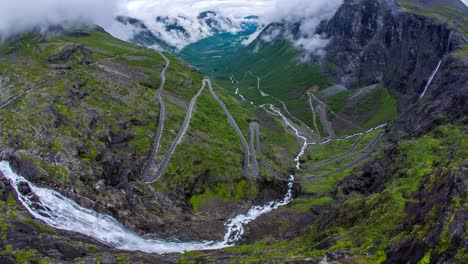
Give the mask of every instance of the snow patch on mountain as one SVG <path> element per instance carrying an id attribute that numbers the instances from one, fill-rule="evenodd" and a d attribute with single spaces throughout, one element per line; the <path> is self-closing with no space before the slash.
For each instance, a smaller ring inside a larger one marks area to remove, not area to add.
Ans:
<path id="1" fill-rule="evenodd" d="M 116 18 L 117 23 L 106 29 L 113 35 L 119 38 L 126 40 L 145 46 L 149 46 L 170 51 L 176 51 L 180 50 L 189 44 L 214 35 L 222 33 L 236 33 L 245 30 L 251 23 L 257 23 L 257 17 L 253 16 L 242 18 L 227 17 L 219 14 L 213 11 L 204 11 L 194 16 L 177 15 L 173 17 L 169 16 L 155 16 L 154 18 L 142 20 L 126 16 L 120 16 Z"/>

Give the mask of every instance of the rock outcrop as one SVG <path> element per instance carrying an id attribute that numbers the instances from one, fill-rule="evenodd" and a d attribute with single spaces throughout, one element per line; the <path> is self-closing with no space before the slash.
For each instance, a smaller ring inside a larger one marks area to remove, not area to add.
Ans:
<path id="1" fill-rule="evenodd" d="M 360 1 L 346 1 L 331 20 L 322 24 L 318 31 L 332 38 L 332 42 L 327 48 L 327 60 L 337 66 L 335 76 L 340 83 L 348 87 L 357 86 L 365 86 L 382 82 L 404 98 L 401 105 L 406 104 L 409 99 L 422 92 L 428 78 L 440 60 L 448 53 L 458 48 L 464 44 L 463 36 L 452 27 L 429 17 L 406 12 L 392 0 L 362 0 Z"/>

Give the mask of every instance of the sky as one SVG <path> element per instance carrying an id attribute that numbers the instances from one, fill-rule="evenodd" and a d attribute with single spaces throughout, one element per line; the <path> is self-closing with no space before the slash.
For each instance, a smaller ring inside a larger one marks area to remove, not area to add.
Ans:
<path id="1" fill-rule="evenodd" d="M 85 21 L 100 24 L 106 23 L 113 18 L 113 14 L 118 11 L 114 0 L 0 0 L 0 38 L 8 35 L 17 33 L 37 27 L 45 26 L 51 24 L 61 23 L 65 20 Z"/>
<path id="2" fill-rule="evenodd" d="M 105 26 L 106 23 L 110 23 L 116 14 L 122 14 L 141 18 L 150 17 L 153 19 L 156 15 L 195 15 L 201 11 L 211 10 L 220 12 L 235 17 L 242 17 L 248 15 L 259 15 L 272 19 L 281 13 L 276 11 L 292 10 L 299 3 L 305 4 L 306 3 L 327 2 L 331 0 L 158 0 L 45 0 L 0 0 L 0 35 L 12 34 L 37 26 L 46 25 L 50 23 L 59 23 L 65 20 L 76 20 L 95 23 Z"/>
<path id="3" fill-rule="evenodd" d="M 238 17 L 249 15 L 259 15 L 269 22 L 281 19 L 295 17 L 309 17 L 316 16 L 323 17 L 320 8 L 333 9 L 340 0 L 0 0 L 0 37 L 20 32 L 39 26 L 44 26 L 51 23 L 58 23 L 68 20 L 89 22 L 105 26 L 113 21 L 113 17 L 117 14 L 121 14 L 133 16 L 140 18 L 154 19 L 155 15 L 194 15 L 201 11 L 212 10 Z M 311 22 L 312 27 L 317 22 Z M 468 0 L 463 0 L 467 5 Z"/>
<path id="4" fill-rule="evenodd" d="M 249 0 L 161 0 L 157 1 L 145 0 L 130 0 L 122 6 L 120 6 L 128 9 L 129 14 L 141 14 L 141 12 L 151 12 L 171 14 L 178 13 L 184 13 L 188 14 L 193 13 L 198 13 L 202 11 L 211 10 L 234 15 L 232 16 L 239 17 L 253 14 L 256 15 L 262 15 L 270 11 L 274 8 L 276 2 L 280 2 L 282 0 L 255 0 L 257 1 Z"/>

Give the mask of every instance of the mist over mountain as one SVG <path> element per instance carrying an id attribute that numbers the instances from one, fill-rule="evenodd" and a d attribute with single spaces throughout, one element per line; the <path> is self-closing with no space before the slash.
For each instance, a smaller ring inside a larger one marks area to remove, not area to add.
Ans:
<path id="1" fill-rule="evenodd" d="M 327 1 L 323 0 L 311 1 L 300 0 L 284 1 L 193 1 L 188 0 L 184 1 L 161 1 L 156 3 L 145 1 L 128 2 L 127 7 L 127 15 L 140 20 L 146 25 L 147 29 L 165 42 L 179 50 L 189 44 L 221 32 L 236 33 L 243 30 L 242 24 L 247 22 L 259 24 L 258 31 L 262 30 L 264 26 L 274 22 L 280 22 L 290 24 L 299 24 L 299 34 L 288 33 L 288 39 L 293 42 L 299 48 L 320 53 L 327 42 L 319 36 L 312 33 L 320 22 L 331 17 L 341 4 L 343 0 L 333 0 Z M 136 39 L 128 36 L 128 32 L 135 32 L 135 29 L 124 28 L 120 25 L 109 29 L 111 33 L 121 38 Z M 246 21 L 245 17 L 249 18 L 252 14 L 259 17 L 254 21 Z M 261 32 L 256 32 L 245 44 L 249 43 Z M 205 17 L 201 18 L 202 13 Z"/>
<path id="2" fill-rule="evenodd" d="M 460 0 L 66 0 L 0 0 L 0 264 L 21 263 L 133 263 L 307 263 L 418 264 L 467 263 L 468 179 L 468 7 Z"/>
<path id="3" fill-rule="evenodd" d="M 213 11 L 203 11 L 194 16 L 184 16 L 180 15 L 173 17 L 165 15 L 161 16 L 157 16 L 150 20 L 141 20 L 136 18 L 125 16 L 118 16 L 116 20 L 121 23 L 115 23 L 106 29 L 113 35 L 125 40 L 156 49 L 171 50 L 180 50 L 189 44 L 214 35 L 222 33 L 235 33 L 258 26 L 259 21 L 255 17 L 239 18 L 235 18 L 225 17 Z"/>
<path id="4" fill-rule="evenodd" d="M 82 23 L 98 24 L 115 36 L 124 40 L 130 40 L 141 45 L 152 46 L 157 49 L 179 50 L 189 44 L 210 36 L 223 32 L 236 33 L 245 29 L 245 23 L 255 23 L 259 25 L 258 30 L 273 22 L 300 23 L 300 35 L 290 39 L 298 47 L 308 50 L 319 50 L 328 42 L 311 33 L 321 20 L 329 18 L 341 4 L 340 0 L 327 1 L 323 0 L 310 2 L 305 0 L 282 1 L 276 0 L 246 1 L 202 1 L 184 0 L 170 1 L 120 0 L 114 1 L 108 0 L 95 2 L 90 0 L 65 2 L 56 0 L 44 1 L 36 1 L 31 4 L 25 0 L 12 2 L 3 0 L 0 3 L 0 35 L 3 39 L 12 34 L 20 33 L 34 28 L 45 29 L 48 25 Z"/>
<path id="5" fill-rule="evenodd" d="M 119 1 L 107 0 L 98 1 L 88 0 L 72 0 L 68 1 L 54 0 L 42 0 L 36 1 L 20 0 L 16 1 L 0 0 L 0 39 L 4 39 L 13 34 L 18 34 L 36 28 L 40 28 L 44 29 L 51 25 L 80 23 L 98 24 L 102 26 L 105 26 L 112 21 L 118 9 Z"/>

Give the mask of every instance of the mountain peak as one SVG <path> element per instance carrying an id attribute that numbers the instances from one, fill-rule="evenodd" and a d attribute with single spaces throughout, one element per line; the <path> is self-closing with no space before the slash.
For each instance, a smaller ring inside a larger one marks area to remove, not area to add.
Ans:
<path id="1" fill-rule="evenodd" d="M 209 17 L 217 16 L 217 13 L 213 11 L 203 11 L 202 13 L 201 11 L 197 17 L 199 19 L 203 19 Z"/>

